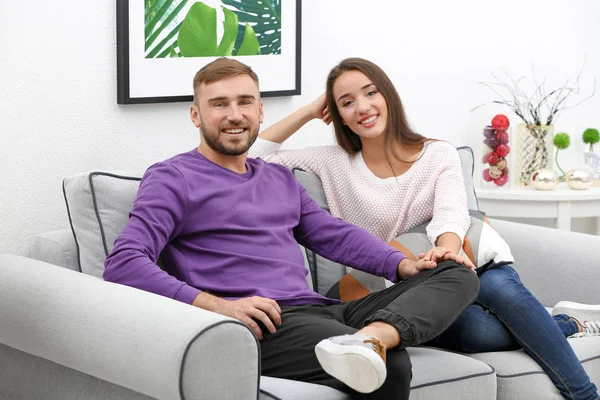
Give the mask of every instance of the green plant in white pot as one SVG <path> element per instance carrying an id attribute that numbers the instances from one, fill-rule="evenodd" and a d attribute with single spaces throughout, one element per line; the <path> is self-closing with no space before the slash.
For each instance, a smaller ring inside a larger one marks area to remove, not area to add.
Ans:
<path id="1" fill-rule="evenodd" d="M 593 152 L 594 151 L 593 146 L 600 141 L 600 133 L 597 129 L 593 128 L 589 128 L 584 131 L 582 136 L 583 140 L 583 142 L 589 145 L 589 152 Z"/>
<path id="2" fill-rule="evenodd" d="M 558 155 L 560 150 L 564 150 L 568 148 L 570 144 L 570 137 L 566 132 L 562 132 L 556 134 L 553 139 L 553 143 L 556 148 L 556 153 L 555 162 L 557 167 L 562 174 L 558 177 L 559 181 L 564 181 L 565 177 L 565 172 L 560 166 L 558 162 Z"/>
<path id="3" fill-rule="evenodd" d="M 594 178 L 600 178 L 600 155 L 594 153 L 594 149 L 593 146 L 600 141 L 600 133 L 597 129 L 593 128 L 589 128 L 584 131 L 582 136 L 584 143 L 589 144 L 589 151 L 584 153 L 585 160 L 586 164 L 590 167 L 591 172 L 594 174 Z"/>

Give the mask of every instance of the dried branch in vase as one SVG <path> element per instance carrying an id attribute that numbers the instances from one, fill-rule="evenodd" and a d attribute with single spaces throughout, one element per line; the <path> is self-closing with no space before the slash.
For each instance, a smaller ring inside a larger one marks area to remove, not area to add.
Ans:
<path id="1" fill-rule="evenodd" d="M 525 77 L 521 77 L 515 80 L 503 68 L 502 71 L 508 81 L 502 80 L 492 72 L 493 81 L 482 81 L 477 83 L 485 86 L 494 92 L 500 99 L 479 105 L 470 110 L 472 112 L 488 104 L 501 104 L 509 107 L 527 126 L 536 126 L 551 125 L 564 110 L 574 108 L 595 95 L 596 79 L 594 77 L 592 93 L 574 104 L 569 104 L 569 100 L 573 97 L 581 94 L 580 80 L 585 64 L 585 59 L 582 67 L 573 83 L 568 80 L 561 86 L 549 91 L 546 86 L 546 78 L 539 84 L 535 77 L 535 72 L 532 66 L 534 89 L 530 95 L 522 87 Z"/>

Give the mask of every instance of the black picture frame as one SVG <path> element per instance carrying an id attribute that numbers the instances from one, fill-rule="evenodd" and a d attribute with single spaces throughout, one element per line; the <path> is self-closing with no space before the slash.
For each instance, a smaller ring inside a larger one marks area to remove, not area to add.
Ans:
<path id="1" fill-rule="evenodd" d="M 153 59 L 149 60 L 138 51 L 138 57 L 132 61 L 132 49 L 138 49 L 143 48 L 143 35 L 140 43 L 139 37 L 133 38 L 130 31 L 132 24 L 139 28 L 139 20 L 135 21 L 131 18 L 141 18 L 143 28 L 144 8 L 144 2 L 137 0 L 117 0 L 117 28 L 116 32 L 117 52 L 117 104 L 137 104 L 183 102 L 189 102 L 193 101 L 192 88 L 192 78 L 196 71 L 217 57 L 192 57 Z M 292 43 L 295 49 L 284 51 L 283 44 L 281 54 L 264 56 L 231 56 L 250 66 L 257 72 L 260 80 L 262 97 L 273 97 L 301 95 L 301 20 L 302 0 L 281 0 L 282 12 L 286 3 L 290 8 L 286 10 L 289 15 L 293 15 L 295 24 L 286 31 L 282 31 L 282 43 L 284 34 L 293 36 L 288 43 Z M 169 71 L 169 66 L 176 66 L 180 69 L 174 74 L 165 73 L 153 74 L 161 77 L 160 82 L 162 89 L 158 87 L 155 94 L 152 86 L 155 79 L 140 80 L 136 74 L 143 75 L 144 68 L 138 65 L 147 65 L 156 61 L 159 62 L 161 70 Z M 283 74 L 269 71 L 270 63 L 279 65 L 276 60 L 283 60 L 281 64 L 289 67 L 279 69 L 280 73 L 284 69 L 285 80 L 280 82 L 275 80 Z M 179 81 L 174 85 L 173 93 L 164 94 L 164 87 L 170 83 L 164 81 L 165 76 L 174 75 Z M 189 64 L 194 63 L 194 69 L 190 65 L 186 65 L 187 69 L 184 73 L 180 72 L 183 58 L 185 63 Z M 132 6 L 141 7 L 140 11 L 133 9 L 140 15 L 132 15 Z M 181 76 L 186 76 L 186 87 L 181 81 Z M 134 86 L 143 89 L 135 91 Z M 263 61 L 264 57 L 273 57 Z M 192 0 L 192 4 L 199 0 Z"/>

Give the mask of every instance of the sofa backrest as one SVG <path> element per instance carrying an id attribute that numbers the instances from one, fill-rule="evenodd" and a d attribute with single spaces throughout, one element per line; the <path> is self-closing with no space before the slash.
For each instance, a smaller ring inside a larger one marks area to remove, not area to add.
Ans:
<path id="1" fill-rule="evenodd" d="M 76 244 L 79 270 L 84 273 L 102 278 L 104 267 L 104 261 L 114 246 L 115 240 L 127 223 L 129 212 L 132 208 L 142 178 L 133 174 L 123 174 L 98 171 L 88 171 L 65 178 L 63 182 L 63 191 L 71 227 Z M 345 272 L 345 267 L 307 251 L 306 256 L 312 287 L 321 294 L 325 294 L 329 289 Z M 466 182 L 470 208 L 478 209 L 471 178 L 473 170 L 473 153 L 469 147 L 459 148 Z M 328 209 L 327 202 L 319 178 L 313 175 L 307 174 L 298 178 L 305 186 L 309 194 L 324 208 Z"/>
<path id="2" fill-rule="evenodd" d="M 466 191 L 467 201 L 467 205 L 470 210 L 479 210 L 473 179 L 475 164 L 474 155 L 473 150 L 467 146 L 457 147 L 457 148 L 461 161 L 464 182 Z"/>

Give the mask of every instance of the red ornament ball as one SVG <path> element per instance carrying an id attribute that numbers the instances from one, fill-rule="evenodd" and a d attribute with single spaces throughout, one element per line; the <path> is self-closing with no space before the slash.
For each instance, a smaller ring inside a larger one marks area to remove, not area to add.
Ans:
<path id="1" fill-rule="evenodd" d="M 487 168 L 483 170 L 483 177 L 484 181 L 489 182 L 491 182 L 493 180 L 489 173 L 489 169 Z"/>
<path id="2" fill-rule="evenodd" d="M 507 167 L 503 169 L 502 172 L 502 176 L 508 176 L 509 168 Z"/>
<path id="3" fill-rule="evenodd" d="M 494 129 L 499 130 L 501 129 L 506 130 L 509 126 L 509 121 L 508 117 L 502 114 L 497 114 L 497 115 L 493 117 L 491 124 Z"/>
<path id="4" fill-rule="evenodd" d="M 497 143 L 500 144 L 508 144 L 509 140 L 509 136 L 507 132 L 505 131 L 501 132 L 499 132 L 496 136 Z"/>
<path id="5" fill-rule="evenodd" d="M 499 157 L 504 158 L 508 155 L 510 151 L 510 147 L 508 145 L 504 144 L 501 144 L 496 147 L 495 151 Z"/>
<path id="6" fill-rule="evenodd" d="M 487 156 L 487 163 L 492 166 L 497 164 L 499 160 L 499 155 L 495 152 L 489 152 Z"/>
<path id="7" fill-rule="evenodd" d="M 498 186 L 504 186 L 508 181 L 508 175 L 503 175 L 498 178 L 494 180 L 494 183 Z"/>

